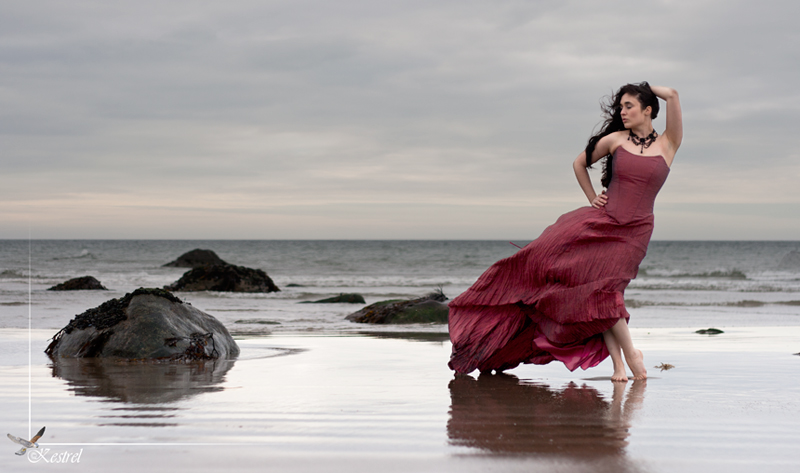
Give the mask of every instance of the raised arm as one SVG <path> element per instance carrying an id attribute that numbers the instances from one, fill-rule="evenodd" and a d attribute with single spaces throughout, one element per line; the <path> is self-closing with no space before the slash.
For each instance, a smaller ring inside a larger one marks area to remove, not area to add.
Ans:
<path id="1" fill-rule="evenodd" d="M 660 86 L 651 86 L 651 89 L 656 96 L 666 101 L 666 129 L 664 133 L 673 154 L 677 151 L 681 144 L 683 135 L 682 124 L 682 113 L 678 94 L 676 90 L 671 88 Z"/>

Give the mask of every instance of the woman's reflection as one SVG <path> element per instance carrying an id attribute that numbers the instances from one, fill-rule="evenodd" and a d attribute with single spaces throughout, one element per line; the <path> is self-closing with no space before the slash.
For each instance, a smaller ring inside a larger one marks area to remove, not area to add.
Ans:
<path id="1" fill-rule="evenodd" d="M 634 382 L 624 400 L 626 384 L 615 383 L 611 403 L 593 388 L 572 383 L 560 391 L 543 384 L 525 383 L 508 374 L 494 375 L 481 375 L 477 380 L 468 376 L 457 376 L 450 384 L 451 402 L 450 417 L 447 428 L 451 445 L 470 447 L 497 454 L 521 454 L 525 453 L 548 454 L 570 457 L 624 457 L 632 413 L 642 404 L 646 381 Z"/>

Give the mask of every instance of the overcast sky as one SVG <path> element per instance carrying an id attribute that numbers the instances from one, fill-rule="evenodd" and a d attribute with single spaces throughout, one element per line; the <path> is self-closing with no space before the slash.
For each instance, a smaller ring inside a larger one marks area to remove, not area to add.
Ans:
<path id="1" fill-rule="evenodd" d="M 0 5 L 0 238 L 62 238 L 315 239 L 533 239 L 561 214 L 587 204 L 570 165 L 600 121 L 599 100 L 623 84 L 645 80 L 679 90 L 684 112 L 684 141 L 657 202 L 654 239 L 800 239 L 800 34 L 798 1 L 464 1 L 295 0 L 283 1 L 3 1 Z M 662 115 L 655 124 L 663 132 Z M 599 169 L 592 175 L 599 187 Z"/>

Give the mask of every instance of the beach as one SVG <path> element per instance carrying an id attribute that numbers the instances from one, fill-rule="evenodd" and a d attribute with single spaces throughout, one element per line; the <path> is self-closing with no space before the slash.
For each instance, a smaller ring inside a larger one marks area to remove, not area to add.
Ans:
<path id="1" fill-rule="evenodd" d="M 209 471 L 232 467 L 244 471 L 628 471 L 634 472 L 796 470 L 800 458 L 795 447 L 800 439 L 800 381 L 797 374 L 800 327 L 741 328 L 711 337 L 683 329 L 633 329 L 634 340 L 646 354 L 650 377 L 646 382 L 611 383 L 609 361 L 589 371 L 568 372 L 562 365 L 522 366 L 505 375 L 456 377 L 446 368 L 450 342 L 412 333 L 279 335 L 238 340 L 243 354 L 233 362 L 219 361 L 202 367 L 71 360 L 76 365 L 55 370 L 42 351 L 51 333 L 39 330 L 32 332 L 31 415 L 33 432 L 46 425 L 40 451 L 80 453 L 79 463 L 59 464 L 65 471 L 190 469 Z M 28 418 L 27 330 L 0 330 L 2 346 L 3 425 L 25 430 Z M 30 469 L 29 459 L 11 455 L 14 445 L 8 441 L 0 466 L 4 472 Z M 653 367 L 663 362 L 675 367 L 664 372 Z"/>
<path id="2" fill-rule="evenodd" d="M 23 457 L 11 454 L 20 447 L 9 441 L 0 460 L 1 471 L 25 471 L 46 464 L 64 471 L 220 470 L 259 471 L 615 471 L 648 472 L 797 470 L 800 459 L 795 447 L 800 439 L 800 379 L 796 376 L 800 359 L 800 316 L 797 271 L 777 268 L 794 243 L 656 243 L 626 295 L 634 341 L 644 352 L 650 378 L 645 382 L 612 383 L 610 359 L 591 370 L 570 372 L 561 364 L 523 365 L 500 375 L 455 376 L 447 367 L 451 346 L 444 324 L 372 325 L 347 322 L 343 317 L 365 304 L 299 304 L 343 292 L 361 292 L 367 301 L 415 297 L 440 286 L 450 298 L 461 292 L 492 262 L 515 250 L 505 242 L 212 242 L 86 241 L 34 242 L 4 242 L 0 284 L 0 381 L 3 404 L 0 422 L 9 434 L 27 438 L 46 425 L 39 449 Z M 160 267 L 189 245 L 223 247 L 222 257 L 240 264 L 247 256 L 271 275 L 283 290 L 271 294 L 175 293 L 179 297 L 224 322 L 242 350 L 239 358 L 198 363 L 149 363 L 106 360 L 62 360 L 55 364 L 43 352 L 50 338 L 76 314 L 141 286 L 158 287 L 176 280 L 185 269 Z M 85 272 L 97 275 L 110 291 L 47 292 L 50 285 Z M 701 335 L 695 331 L 710 327 L 721 328 L 721 335 Z"/>

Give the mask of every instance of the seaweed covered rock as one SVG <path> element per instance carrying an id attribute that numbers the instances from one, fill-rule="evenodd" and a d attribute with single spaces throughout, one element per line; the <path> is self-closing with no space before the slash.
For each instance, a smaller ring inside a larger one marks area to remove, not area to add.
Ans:
<path id="1" fill-rule="evenodd" d="M 275 292 L 280 290 L 263 270 L 226 264 L 220 265 L 204 266 L 187 271 L 178 281 L 165 287 L 166 290 L 175 291 L 207 291 L 240 292 L 252 293 L 257 292 Z"/>
<path id="2" fill-rule="evenodd" d="M 332 297 L 314 301 L 304 301 L 300 303 L 365 303 L 365 300 L 362 295 L 354 293 L 348 294 L 343 293 L 336 296 Z"/>
<path id="3" fill-rule="evenodd" d="M 118 299 L 112 299 L 75 317 L 53 337 L 52 341 L 45 351 L 52 359 L 71 358 L 109 357 L 128 359 L 148 359 L 186 361 L 236 357 L 239 353 L 239 349 L 227 330 L 217 319 L 187 304 L 165 290 L 141 288 Z"/>
<path id="4" fill-rule="evenodd" d="M 383 324 L 439 323 L 448 323 L 449 308 L 443 301 L 448 300 L 441 290 L 419 298 L 411 300 L 391 300 L 374 303 L 352 314 L 346 316 L 346 320 L 360 323 Z"/>
<path id="5" fill-rule="evenodd" d="M 47 290 L 52 291 L 86 290 L 108 290 L 97 279 L 91 276 L 85 276 L 70 279 L 64 282 L 48 288 Z"/>
<path id="6" fill-rule="evenodd" d="M 174 261 L 164 264 L 163 267 L 175 267 L 196 268 L 211 265 L 222 265 L 229 264 L 224 261 L 212 250 L 200 249 L 194 249 L 180 256 Z"/>

